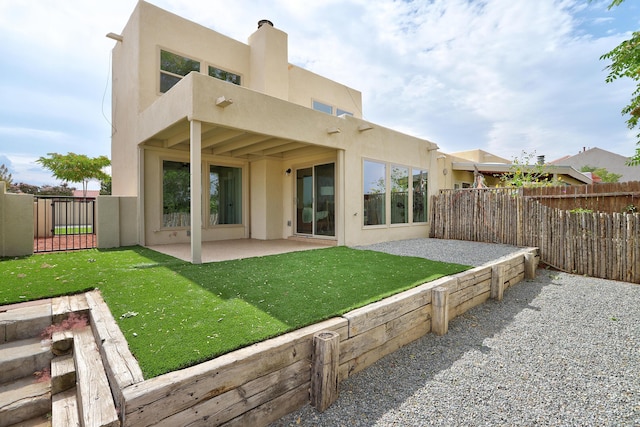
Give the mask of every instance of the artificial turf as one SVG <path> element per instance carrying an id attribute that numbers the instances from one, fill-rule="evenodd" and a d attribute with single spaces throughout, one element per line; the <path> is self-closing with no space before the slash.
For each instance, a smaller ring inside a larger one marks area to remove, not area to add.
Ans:
<path id="1" fill-rule="evenodd" d="M 133 247 L 110 250 L 92 250 L 38 255 L 13 259 L 3 259 L 0 263 L 0 304 L 5 304 L 73 293 L 99 288 L 126 338 L 147 379 L 207 360 L 241 347 L 338 315 L 423 283 L 471 268 L 463 265 L 438 262 L 414 257 L 402 257 L 378 252 L 337 247 L 206 264 L 196 265 L 141 247 Z"/>

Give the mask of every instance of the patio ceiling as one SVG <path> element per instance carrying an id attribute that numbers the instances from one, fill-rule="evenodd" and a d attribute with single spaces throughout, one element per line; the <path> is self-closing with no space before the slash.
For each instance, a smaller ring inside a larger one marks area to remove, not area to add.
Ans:
<path id="1" fill-rule="evenodd" d="M 333 151 L 332 149 L 294 140 L 275 137 L 268 135 L 220 126 L 202 122 L 202 153 L 214 155 L 248 159 L 256 159 L 266 157 L 284 159 L 288 159 L 320 153 Z M 146 141 L 142 145 L 158 147 L 183 151 L 189 151 L 190 145 L 190 126 L 189 121 L 185 119 L 161 131 Z"/>

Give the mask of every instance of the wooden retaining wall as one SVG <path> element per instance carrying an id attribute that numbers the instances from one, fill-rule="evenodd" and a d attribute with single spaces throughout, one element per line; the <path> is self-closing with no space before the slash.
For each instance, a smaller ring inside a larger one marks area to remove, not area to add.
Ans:
<path id="1" fill-rule="evenodd" d="M 630 214 L 595 212 L 573 212 L 546 206 L 531 197 L 522 196 L 522 189 L 476 189 L 460 191 L 443 191 L 438 195 L 432 197 L 432 212 L 430 237 L 505 244 L 539 248 L 541 262 L 566 272 L 608 279 L 640 283 L 640 213 Z"/>
<path id="2" fill-rule="evenodd" d="M 201 364 L 144 381 L 132 374 L 130 353 L 101 350 L 119 410 L 123 426 L 264 426 L 310 402 L 319 410 L 324 410 L 337 398 L 339 382 L 368 367 L 386 355 L 430 332 L 446 333 L 448 321 L 492 297 L 501 300 L 504 290 L 525 278 L 533 278 L 538 261 L 537 248 L 528 248 L 483 266 L 433 281 L 338 317 L 235 351 Z M 111 328 L 107 325 L 102 325 L 100 335 Z M 103 312 L 98 318 L 111 321 Z M 112 334 L 119 341 L 119 334 Z"/>

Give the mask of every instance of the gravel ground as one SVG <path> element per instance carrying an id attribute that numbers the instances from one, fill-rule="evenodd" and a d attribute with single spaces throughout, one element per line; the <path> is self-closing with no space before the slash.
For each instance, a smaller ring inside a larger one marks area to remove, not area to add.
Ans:
<path id="1" fill-rule="evenodd" d="M 414 239 L 386 242 L 365 246 L 359 246 L 354 248 L 359 249 L 368 249 L 397 255 L 421 257 L 436 261 L 451 262 L 473 266 L 479 266 L 486 263 L 517 251 L 521 248 L 509 245 L 472 242 L 453 240 L 431 239 L 423 238 L 425 239 Z"/>
<path id="2" fill-rule="evenodd" d="M 448 334 L 441 337 L 429 334 L 382 359 L 376 364 L 341 383 L 338 400 L 323 414 L 308 405 L 276 422 L 271 426 L 535 426 L 640 426 L 640 285 L 604 280 L 539 269 L 536 280 L 522 282 L 507 290 L 502 302 L 489 301 L 450 321 Z M 463 242 L 445 241 L 430 242 L 426 239 L 396 243 L 396 250 L 410 250 L 414 256 L 419 247 L 436 246 L 445 253 L 452 249 L 456 255 L 448 259 L 467 265 L 486 262 L 479 252 L 491 253 L 495 249 L 505 250 L 510 247 Z M 491 259 L 507 254 L 498 251 Z"/>

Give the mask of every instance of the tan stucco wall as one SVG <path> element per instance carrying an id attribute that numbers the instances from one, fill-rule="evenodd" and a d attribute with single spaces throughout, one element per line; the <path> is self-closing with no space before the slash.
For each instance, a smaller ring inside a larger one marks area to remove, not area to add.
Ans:
<path id="1" fill-rule="evenodd" d="M 144 194 L 144 210 L 146 214 L 144 224 L 145 239 L 144 244 L 149 245 L 176 243 L 190 243 L 189 227 L 162 228 L 162 162 L 166 160 L 184 162 L 189 162 L 189 153 L 184 151 L 148 148 L 144 152 L 145 161 Z M 243 198 L 242 202 L 244 215 L 242 225 L 221 225 L 208 227 L 207 222 L 207 211 L 208 203 L 203 199 L 203 223 L 202 240 L 206 241 L 248 238 L 249 234 L 248 206 L 250 205 L 249 194 L 249 167 L 246 161 L 235 159 L 223 158 L 204 154 L 202 158 L 203 182 L 203 192 L 208 192 L 208 176 L 209 164 L 238 167 L 243 168 L 242 184 L 243 188 Z M 133 210 L 128 205 L 127 211 Z"/>
<path id="2" fill-rule="evenodd" d="M 130 246 L 138 244 L 137 209 L 137 197 L 102 196 L 98 196 L 96 205 L 97 237 L 97 248 L 109 248 L 125 246 Z"/>
<path id="3" fill-rule="evenodd" d="M 113 50 L 112 114 L 114 127 L 112 141 L 112 186 L 114 195 L 137 195 L 139 163 L 137 144 L 141 141 L 136 137 L 141 133 L 137 130 L 138 114 L 160 98 L 165 97 L 174 90 L 162 95 L 159 91 L 159 78 L 160 49 L 164 49 L 201 62 L 201 74 L 207 75 L 209 64 L 242 76 L 242 85 L 251 89 L 310 108 L 312 98 L 353 112 L 360 118 L 362 109 L 360 92 L 303 70 L 288 63 L 288 39 L 287 34 L 266 24 L 249 37 L 249 44 L 242 43 L 140 0 L 122 32 L 123 42 L 117 42 Z"/>
<path id="4" fill-rule="evenodd" d="M 290 64 L 289 69 L 289 82 L 290 86 L 289 95 L 289 101 L 312 109 L 312 101 L 315 100 L 334 107 L 334 115 L 337 108 L 350 112 L 357 118 L 362 118 L 362 97 L 361 92 L 296 66 Z"/>
<path id="5" fill-rule="evenodd" d="M 96 201 L 97 243 L 97 248 L 111 248 L 120 246 L 120 223 L 119 198 L 114 196 L 99 196 Z"/>
<path id="6" fill-rule="evenodd" d="M 173 147 L 166 138 L 177 128 L 181 134 L 189 135 L 189 121 L 201 122 L 204 132 L 212 127 L 232 129 L 308 145 L 305 152 L 292 156 L 273 156 L 242 158 L 215 155 L 215 148 L 202 150 L 203 188 L 208 188 L 207 166 L 212 163 L 243 167 L 243 225 L 206 227 L 202 230 L 202 241 L 251 237 L 261 239 L 287 238 L 295 232 L 295 178 L 285 175 L 285 170 L 329 162 L 336 162 L 336 241 L 350 245 L 428 235 L 427 223 L 362 227 L 363 158 L 429 171 L 428 192 L 433 195 L 439 187 L 433 143 L 372 124 L 370 130 L 361 131 L 362 99 L 360 92 L 287 63 L 287 34 L 268 25 L 256 31 L 246 45 L 144 2 L 139 2 L 113 51 L 113 99 L 114 133 L 112 145 L 113 194 L 117 196 L 138 196 L 136 210 L 141 231 L 136 241 L 148 245 L 189 241 L 188 227 L 165 229 L 161 227 L 162 205 L 162 159 L 189 162 L 190 156 L 185 147 Z M 160 48 L 201 61 L 201 72 L 189 74 L 164 95 L 159 93 L 159 64 Z M 209 64 L 242 75 L 243 88 L 205 75 Z M 351 112 L 355 116 L 342 118 L 311 110 L 313 99 Z M 217 107 L 214 102 L 221 95 L 234 102 L 225 108 Z M 340 133 L 329 133 L 327 129 L 339 129 Z"/>
<path id="7" fill-rule="evenodd" d="M 21 256 L 33 254 L 34 232 L 34 200 L 32 195 L 6 193 L 6 183 L 0 180 L 0 256 L 4 257 L 13 256 Z"/>
<path id="8" fill-rule="evenodd" d="M 260 240 L 278 239 L 283 237 L 282 223 L 283 213 L 283 195 L 282 186 L 284 171 L 280 161 L 266 159 L 251 162 L 251 237 Z"/>

